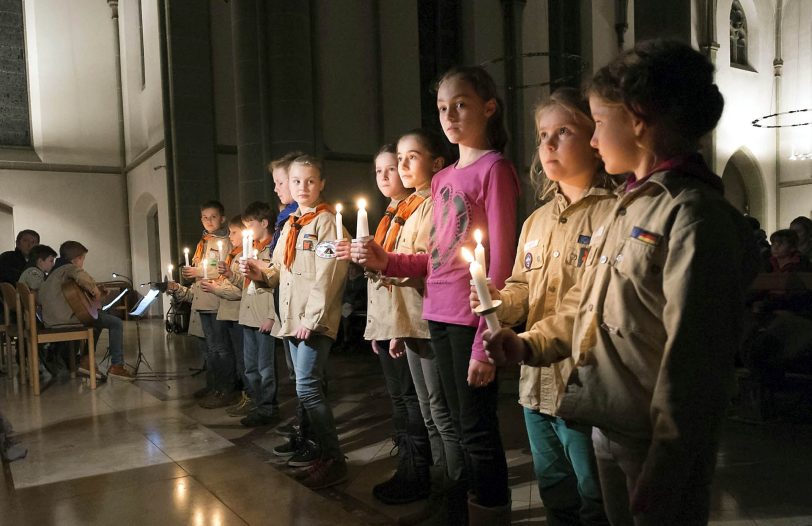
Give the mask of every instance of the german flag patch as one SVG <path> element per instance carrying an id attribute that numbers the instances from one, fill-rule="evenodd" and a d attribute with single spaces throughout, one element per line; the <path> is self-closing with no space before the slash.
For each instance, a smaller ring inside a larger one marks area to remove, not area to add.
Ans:
<path id="1" fill-rule="evenodd" d="M 630 237 L 649 245 L 654 246 L 658 245 L 662 237 L 661 235 L 648 231 L 640 227 L 635 226 L 632 230 Z"/>

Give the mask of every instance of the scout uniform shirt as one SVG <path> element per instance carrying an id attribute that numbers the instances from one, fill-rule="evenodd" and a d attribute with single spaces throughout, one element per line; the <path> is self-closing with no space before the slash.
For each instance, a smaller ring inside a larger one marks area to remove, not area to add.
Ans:
<path id="1" fill-rule="evenodd" d="M 279 287 L 279 310 L 280 326 L 279 337 L 293 337 L 301 326 L 335 340 L 341 316 L 341 303 L 349 262 L 337 260 L 329 242 L 334 242 L 336 237 L 335 214 L 329 210 L 319 214 L 311 221 L 299 229 L 295 244 L 295 258 L 289 270 L 284 263 L 288 235 L 296 235 L 296 230 L 292 229 L 290 221 L 285 224 L 273 254 L 271 267 L 263 270 L 264 282 L 257 286 Z M 305 214 L 316 211 L 315 207 L 300 207 L 292 216 L 296 221 Z M 345 238 L 350 235 L 343 229 Z"/>
<path id="2" fill-rule="evenodd" d="M 590 248 L 590 240 L 596 228 L 604 223 L 618 196 L 606 187 L 592 187 L 576 202 L 570 205 L 559 189 L 558 183 L 553 183 L 543 196 L 553 198 L 534 212 L 524 223 L 519 240 L 516 259 L 512 272 L 500 294 L 502 303 L 496 312 L 501 322 L 513 326 L 525 320 L 528 328 L 544 317 L 554 315 L 563 297 L 583 273 Z M 519 403 L 524 407 L 550 415 L 555 415 L 559 400 L 574 364 L 570 356 L 548 367 L 522 366 L 519 387 Z"/>
<path id="3" fill-rule="evenodd" d="M 191 301 L 191 309 L 201 312 L 217 312 L 219 307 L 219 297 L 215 294 L 202 291 L 199 286 L 199 281 L 203 279 L 203 265 L 207 265 L 207 274 L 210 280 L 218 278 L 217 264 L 221 256 L 216 242 L 222 241 L 224 254 L 222 256 L 225 260 L 225 255 L 232 250 L 227 229 L 220 229 L 213 233 L 205 232 L 201 240 L 191 263 L 195 267 L 197 274 L 194 282 L 190 287 L 180 286 L 178 290 L 173 292 L 176 299 L 185 302 Z"/>
<path id="4" fill-rule="evenodd" d="M 692 456 L 715 440 L 732 383 L 734 354 L 739 347 L 745 291 L 758 268 L 758 256 L 750 228 L 742 215 L 723 198 L 721 179 L 710 172 L 697 154 L 669 169 L 656 171 L 632 190 L 620 189 L 621 196 L 604 224 L 593 231 L 584 276 L 563 300 L 557 315 L 544 318 L 522 335 L 532 351 L 530 365 L 545 365 L 572 355 L 576 364 L 558 408 L 558 416 L 597 426 L 614 441 L 627 437 L 651 441 L 646 467 L 657 476 L 669 476 L 668 469 L 692 469 Z"/>
<path id="5" fill-rule="evenodd" d="M 268 319 L 273 319 L 274 323 L 270 334 L 275 337 L 279 335 L 279 320 L 274 307 L 273 292 L 272 288 L 257 286 L 250 287 L 250 283 L 239 271 L 233 274 L 232 280 L 243 280 L 241 300 L 239 306 L 239 324 L 249 327 L 257 328 Z M 269 244 L 265 244 L 258 253 L 257 259 L 267 264 L 271 263 Z"/>
<path id="6" fill-rule="evenodd" d="M 368 340 L 388 340 L 394 338 L 412 338 L 429 339 L 428 322 L 422 318 L 424 279 L 384 279 L 369 280 L 368 287 L 367 321 L 364 338 Z M 431 224 L 432 205 L 430 187 L 413 194 L 408 198 L 400 202 L 393 201 L 389 207 L 401 204 L 402 209 L 410 198 L 423 200 L 403 221 L 404 210 L 399 211 L 390 224 L 390 232 L 398 221 L 401 225 L 394 246 L 395 252 L 408 254 L 427 253 Z"/>
<path id="7" fill-rule="evenodd" d="M 214 292 L 220 299 L 217 315 L 217 320 L 230 321 L 239 321 L 239 316 L 244 278 L 239 271 L 239 258 L 241 254 L 241 247 L 235 247 L 229 254 L 226 259 L 227 266 L 232 271 L 232 278 L 228 279 L 223 276 L 218 277 L 215 282 L 216 288 Z"/>

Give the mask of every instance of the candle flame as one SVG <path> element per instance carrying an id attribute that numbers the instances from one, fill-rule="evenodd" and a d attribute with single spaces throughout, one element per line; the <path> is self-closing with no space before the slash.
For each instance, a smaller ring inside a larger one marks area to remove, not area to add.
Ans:
<path id="1" fill-rule="evenodd" d="M 174 268 L 172 264 L 169 264 L 168 266 L 167 264 L 167 268 L 170 274 L 171 274 L 171 273 Z"/>
<path id="2" fill-rule="evenodd" d="M 244 238 L 249 236 L 250 231 L 246 229 L 242 231 L 242 235 Z"/>
<path id="3" fill-rule="evenodd" d="M 336 204 L 335 209 L 337 213 L 341 213 L 343 209 L 343 207 L 341 203 L 337 203 L 339 204 Z"/>
<path id="4" fill-rule="evenodd" d="M 364 198 L 360 198 L 357 202 L 357 207 L 360 209 L 365 209 L 367 205 L 367 203 L 365 199 Z"/>
<path id="5" fill-rule="evenodd" d="M 481 244 L 482 242 L 483 237 L 482 233 L 480 229 L 476 229 L 474 232 L 474 238 L 477 244 Z"/>
<path id="6" fill-rule="evenodd" d="M 184 254 L 188 254 L 189 253 L 189 249 L 190 248 L 186 247 L 184 249 L 183 248 Z"/>
<path id="7" fill-rule="evenodd" d="M 472 252 L 467 247 L 463 247 L 461 250 L 461 254 L 464 259 L 469 263 L 475 262 L 474 261 L 474 256 Z"/>

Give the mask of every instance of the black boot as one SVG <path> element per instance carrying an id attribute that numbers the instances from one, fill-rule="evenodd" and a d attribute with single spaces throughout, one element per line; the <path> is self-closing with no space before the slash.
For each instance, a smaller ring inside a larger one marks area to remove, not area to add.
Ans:
<path id="1" fill-rule="evenodd" d="M 410 435 L 401 435 L 398 446 L 399 463 L 395 474 L 388 480 L 374 486 L 372 493 L 375 498 L 384 503 L 392 505 L 399 504 L 404 504 L 427 498 L 430 493 L 430 489 L 428 465 L 428 460 L 422 447 Z"/>
<path id="2" fill-rule="evenodd" d="M 469 492 L 468 499 L 469 526 L 511 526 L 511 510 L 512 504 L 509 492 L 508 496 L 508 502 L 500 506 L 488 507 L 481 505 L 473 494 Z"/>

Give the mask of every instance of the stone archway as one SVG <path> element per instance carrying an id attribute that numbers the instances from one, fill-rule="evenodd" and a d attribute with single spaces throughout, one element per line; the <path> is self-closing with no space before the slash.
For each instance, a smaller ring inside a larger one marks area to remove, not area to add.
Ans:
<path id="1" fill-rule="evenodd" d="M 162 269 L 160 254 L 159 211 L 157 200 L 152 194 L 146 192 L 139 195 L 131 209 L 130 219 L 133 267 L 133 278 L 135 282 L 162 281 Z M 150 308 L 150 315 L 161 315 L 161 302 L 155 302 Z"/>
<path id="2" fill-rule="evenodd" d="M 722 173 L 722 180 L 725 186 L 725 197 L 738 209 L 743 213 L 756 218 L 762 223 L 765 221 L 765 192 L 762 172 L 757 162 L 749 151 L 744 148 L 740 148 L 728 160 Z"/>

